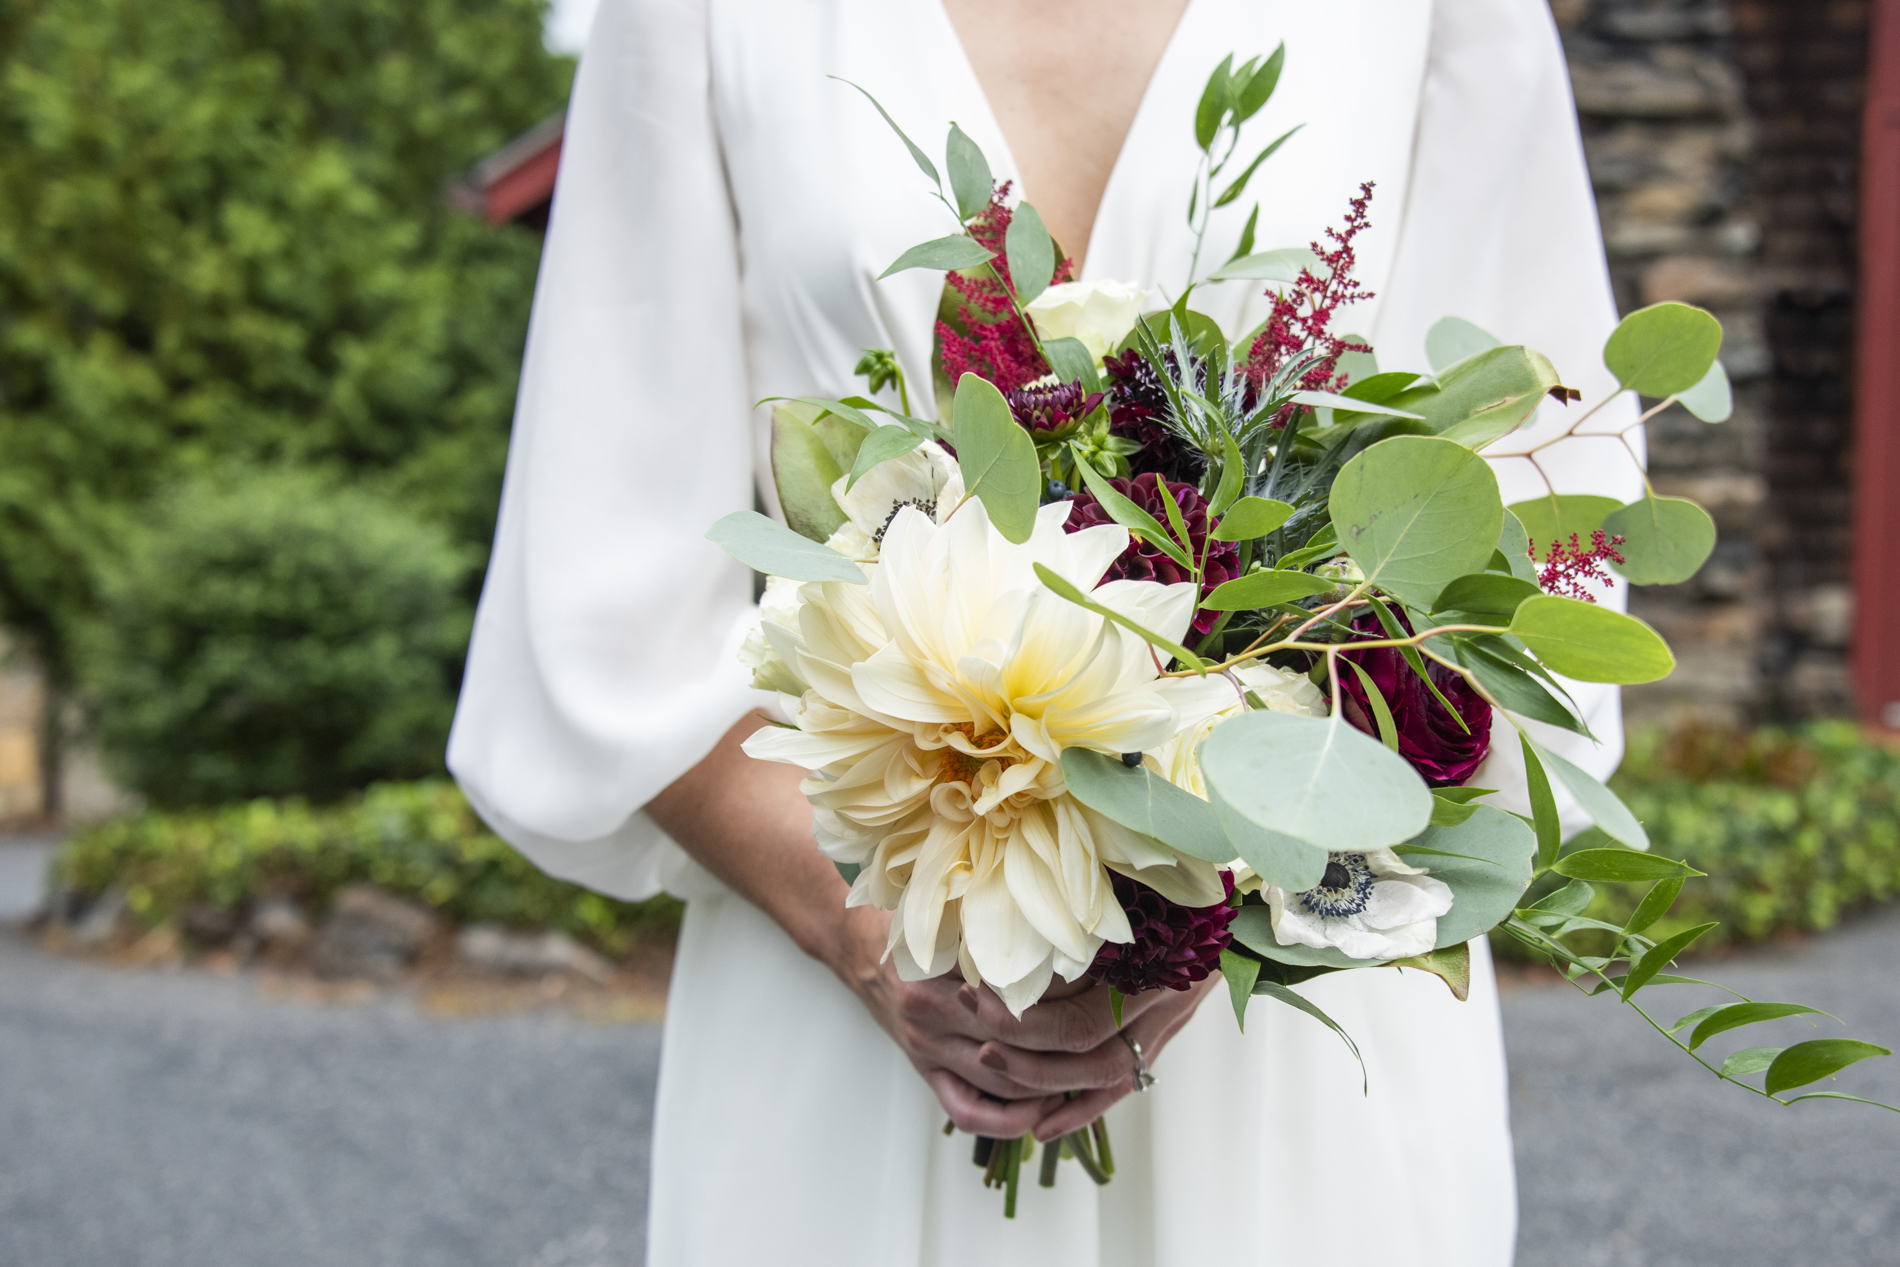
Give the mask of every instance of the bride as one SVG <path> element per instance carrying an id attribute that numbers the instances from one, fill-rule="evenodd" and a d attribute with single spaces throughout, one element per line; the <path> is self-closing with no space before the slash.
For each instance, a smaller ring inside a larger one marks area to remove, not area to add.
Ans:
<path id="1" fill-rule="evenodd" d="M 1044 1001 L 1020 1020 L 956 975 L 905 985 L 883 959 L 888 914 L 844 907 L 845 884 L 814 845 L 796 768 L 750 761 L 738 748 L 770 705 L 734 659 L 752 613 L 751 576 L 701 536 L 718 516 L 773 498 L 759 398 L 859 392 L 852 370 L 864 348 L 893 347 L 911 383 L 926 383 L 942 275 L 921 270 L 873 280 L 905 247 L 947 231 L 895 136 L 842 77 L 863 85 L 928 149 L 957 121 L 1037 209 L 1082 274 L 1179 290 L 1193 245 L 1183 204 L 1195 167 L 1193 107 L 1213 65 L 1287 47 L 1286 71 L 1254 142 L 1305 125 L 1256 178 L 1262 247 L 1305 244 L 1338 219 L 1363 179 L 1378 186 L 1358 274 L 1378 297 L 1350 315 L 1389 366 L 1424 366 L 1424 332 L 1448 313 L 1544 351 L 1592 399 L 1613 386 L 1595 356 L 1615 318 L 1563 60 L 1544 0 L 605 0 L 577 79 L 524 368 L 501 515 L 450 750 L 450 766 L 484 819 L 548 871 L 626 899 L 666 890 L 687 900 L 663 1048 L 650 1197 L 650 1265 L 896 1265 L 1023 1261 L 1071 1264 L 1279 1264 L 1340 1259 L 1492 1267 L 1513 1256 L 1515 1198 L 1496 990 L 1480 940 L 1467 1004 L 1427 974 L 1362 970 L 1303 986 L 1364 1049 L 1371 1089 L 1334 1037 L 1297 1012 L 1257 1002 L 1239 1035 L 1218 982 L 1128 999 L 1125 1030 L 1157 1067 L 1155 1089 L 1132 1097 L 1136 1063 L 1099 986 Z M 1012 1222 L 978 1180 L 967 1133 L 1052 1136 L 1108 1111 L 1119 1171 L 1102 1189 L 1068 1166 L 1055 1190 L 1028 1189 Z M 1621 454 L 1553 449 L 1563 491 L 1634 495 Z M 1621 750 L 1614 689 L 1577 687 L 1601 748 L 1542 738 L 1603 775 Z M 1266 315 L 1258 283 L 1225 283 L 1195 296 L 1232 336 Z M 1516 789 L 1515 746 L 1495 753 L 1474 783 Z M 1250 202 L 1216 214 L 1210 247 L 1229 251 Z M 1542 488 L 1507 461 L 1498 468 L 1508 502 Z"/>

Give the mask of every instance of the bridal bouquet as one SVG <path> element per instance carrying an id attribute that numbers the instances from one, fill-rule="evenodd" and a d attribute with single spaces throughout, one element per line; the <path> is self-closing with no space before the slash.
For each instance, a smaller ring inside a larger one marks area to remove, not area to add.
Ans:
<path id="1" fill-rule="evenodd" d="M 1574 982 L 1633 1005 L 1643 988 L 1688 980 L 1663 971 L 1708 925 L 1659 940 L 1647 936 L 1695 870 L 1650 853 L 1642 825 L 1603 783 L 1538 742 L 1523 720 L 1589 735 L 1564 682 L 1649 683 L 1672 671 L 1672 653 L 1650 626 L 1597 601 L 1611 585 L 1684 582 L 1714 547 L 1713 521 L 1694 503 L 1649 492 L 1633 503 L 1555 493 L 1506 507 L 1488 459 L 1531 462 L 1561 438 L 1617 440 L 1671 403 L 1714 423 L 1729 414 L 1719 323 L 1700 309 L 1667 302 L 1630 314 L 1608 339 L 1603 358 L 1624 392 L 1658 401 L 1637 422 L 1604 427 L 1546 357 L 1450 316 L 1429 332 L 1429 372 L 1382 370 L 1366 340 L 1335 328 L 1364 293 L 1353 276 L 1356 237 L 1369 226 L 1370 185 L 1312 248 L 1254 251 L 1257 204 L 1227 261 L 1198 276 L 1211 210 L 1236 201 L 1284 134 L 1224 181 L 1244 125 L 1272 95 L 1285 53 L 1215 70 L 1194 120 L 1203 160 L 1187 208 L 1198 246 L 1188 279 L 1173 299 L 1128 282 L 1081 282 L 1029 203 L 1011 203 L 977 146 L 953 124 L 946 147 L 947 191 L 934 161 L 897 130 L 959 227 L 890 266 L 946 271 L 933 368 L 934 420 L 913 414 L 912 390 L 891 352 L 866 352 L 867 397 L 778 401 L 771 458 L 784 524 L 749 511 L 724 517 L 708 536 L 768 577 L 755 633 L 742 653 L 760 686 L 780 691 L 791 723 L 761 729 L 745 745 L 751 756 L 804 766 L 818 844 L 851 881 L 849 902 L 893 911 L 889 954 L 906 980 L 957 971 L 1022 1015 L 1054 981 L 1094 977 L 1121 996 L 1223 976 L 1242 1024 L 1250 997 L 1263 994 L 1339 1028 L 1292 987 L 1326 972 L 1399 967 L 1437 974 L 1461 1000 L 1469 982 L 1467 942 L 1498 927 L 1557 960 Z M 1813 1009 L 1738 999 L 1656 1028 L 1720 1076 L 1773 1098 L 1885 1049 L 1834 1038 L 1738 1052 L 1716 1067 L 1697 1050 L 1715 1033 Z M 1235 338 L 1190 304 L 1197 289 L 1241 280 L 1268 284 L 1272 315 Z M 1529 816 L 1504 811 L 1468 782 L 1495 742 L 1516 743 L 1528 773 Z M 1649 896 L 1622 928 L 1583 916 L 1598 882 L 1650 882 Z M 1102 1182 L 1113 1167 L 1100 1123 L 1045 1151 L 1042 1182 L 1068 1154 Z M 1027 1142 L 979 1141 L 978 1158 L 1012 1210 Z M 1564 851 L 1553 788 L 1560 785 L 1594 818 L 1601 845 Z M 1550 400 L 1576 416 L 1534 443 L 1507 443 Z M 1568 881 L 1538 902 L 1519 906 L 1535 877 Z"/>

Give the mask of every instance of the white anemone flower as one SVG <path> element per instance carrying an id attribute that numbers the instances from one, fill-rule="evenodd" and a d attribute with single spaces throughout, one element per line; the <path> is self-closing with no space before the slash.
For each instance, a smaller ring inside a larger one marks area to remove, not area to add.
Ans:
<path id="1" fill-rule="evenodd" d="M 1450 910 L 1454 897 L 1448 885 L 1405 863 L 1390 849 L 1379 849 L 1358 853 L 1332 853 L 1319 887 L 1295 894 L 1270 885 L 1264 888 L 1275 938 L 1279 944 L 1338 949 L 1354 959 L 1387 960 L 1421 955 L 1433 949 L 1436 941 L 1436 920 Z"/>
<path id="2" fill-rule="evenodd" d="M 906 453 L 871 467 L 847 490 L 848 474 L 835 481 L 830 491 L 849 522 L 838 534 L 852 533 L 853 544 L 866 540 L 872 545 L 869 558 L 874 556 L 893 517 L 904 506 L 914 507 L 932 520 L 941 521 L 964 495 L 962 476 L 953 458 L 939 445 L 928 440 Z M 847 550 L 855 558 L 867 558 L 865 553 Z"/>
<path id="3" fill-rule="evenodd" d="M 828 857 L 861 866 L 848 902 L 895 911 L 889 950 L 904 979 L 921 979 L 960 966 L 968 980 L 988 983 L 1017 1016 L 1040 997 L 1056 973 L 1073 982 L 1087 970 L 1104 940 L 1133 940 L 1107 871 L 1129 875 L 1180 905 L 1207 906 L 1224 897 L 1218 872 L 1096 814 L 1068 795 L 1058 760 L 1069 746 L 1112 754 L 1151 751 L 1221 708 L 1233 689 L 1224 679 L 1163 678 L 1145 642 L 1049 592 L 1032 570 L 1040 562 L 1126 617 L 1169 638 L 1184 637 L 1197 599 L 1193 585 L 1098 580 L 1127 545 L 1127 532 L 1111 525 L 1064 533 L 1069 503 L 1044 506 L 1028 543 L 1012 544 L 989 523 L 981 502 L 972 500 L 940 526 L 918 508 L 899 506 L 885 530 L 870 585 L 805 585 L 796 629 L 768 625 L 766 636 L 807 690 L 791 713 L 796 728 L 762 728 L 744 746 L 752 757 L 796 763 L 813 772 L 800 786 L 814 807 L 814 834 Z"/>

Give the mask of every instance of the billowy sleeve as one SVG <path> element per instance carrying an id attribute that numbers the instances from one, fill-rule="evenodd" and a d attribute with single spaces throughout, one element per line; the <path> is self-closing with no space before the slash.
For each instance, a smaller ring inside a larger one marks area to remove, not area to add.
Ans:
<path id="1" fill-rule="evenodd" d="M 1522 343 L 1549 355 L 1564 383 L 1583 391 L 1582 405 L 1545 404 L 1531 427 L 1494 445 L 1495 450 L 1520 449 L 1617 389 L 1600 350 L 1618 320 L 1565 61 L 1550 11 L 1543 0 L 1441 0 L 1436 6 L 1409 188 L 1389 288 L 1370 337 L 1392 365 L 1424 365 L 1424 334 L 1443 315 L 1463 316 L 1507 343 Z M 1629 451 L 1612 440 L 1571 440 L 1546 449 L 1539 458 L 1558 492 L 1602 494 L 1627 502 L 1642 494 L 1642 478 Z M 1621 759 L 1623 744 L 1619 689 L 1571 682 L 1568 686 L 1598 742 L 1538 723 L 1528 724 L 1536 739 L 1600 777 L 1608 777 Z M 1473 777 L 1474 785 L 1504 789 L 1522 810 L 1523 760 L 1515 733 L 1499 718 L 1491 756 Z M 1540 495 L 1546 487 L 1528 461 L 1493 459 L 1506 504 Z M 1598 413 L 1588 428 L 1608 430 L 1635 419 L 1634 404 L 1625 399 Z M 1589 822 L 1573 804 L 1565 803 L 1565 828 L 1573 832 Z M 1628 587 L 1620 582 L 1599 601 L 1625 607 Z"/>
<path id="2" fill-rule="evenodd" d="M 648 818 L 641 807 L 710 751 L 720 736 L 760 700 L 734 655 L 752 614 L 751 573 L 703 538 L 715 518 L 753 505 L 751 410 L 744 367 L 737 235 L 712 112 L 704 0 L 610 0 L 601 10 L 572 95 L 553 210 L 533 306 L 494 548 L 477 614 L 447 763 L 476 810 L 498 833 L 548 872 L 621 898 L 642 898 L 664 888 L 686 896 L 708 880 Z"/>

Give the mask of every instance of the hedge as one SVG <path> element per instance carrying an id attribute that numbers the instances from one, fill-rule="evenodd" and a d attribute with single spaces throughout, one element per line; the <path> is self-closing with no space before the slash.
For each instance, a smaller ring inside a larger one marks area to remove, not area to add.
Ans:
<path id="1" fill-rule="evenodd" d="M 367 881 L 390 893 L 425 903 L 454 924 L 486 923 L 561 930 L 617 956 L 643 936 L 672 936 L 682 908 L 670 898 L 624 903 L 548 876 L 483 826 L 453 784 L 445 780 L 378 784 L 344 803 L 316 808 L 298 799 L 258 800 L 211 810 L 153 811 L 83 829 L 62 845 L 53 862 L 53 881 L 60 889 L 91 897 L 122 884 L 129 909 L 148 926 L 158 925 L 197 903 L 232 912 L 263 896 L 288 896 L 319 913 L 345 884 Z"/>

